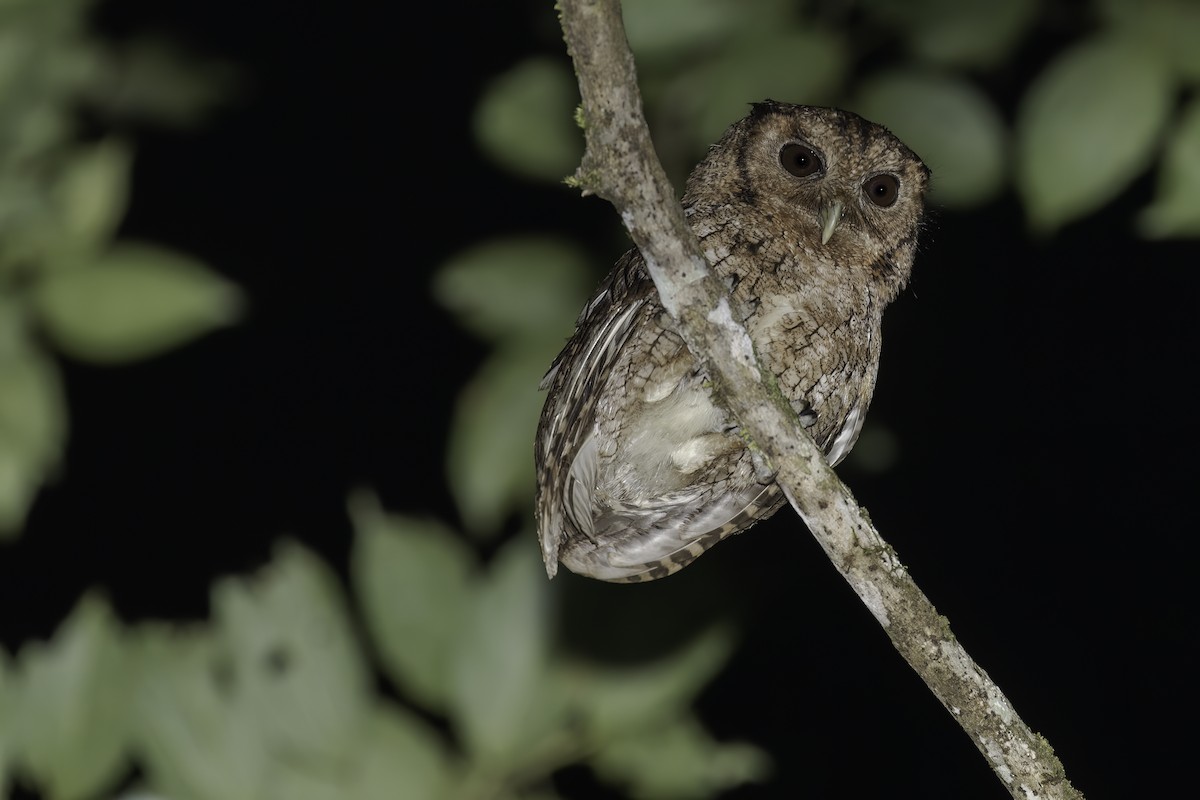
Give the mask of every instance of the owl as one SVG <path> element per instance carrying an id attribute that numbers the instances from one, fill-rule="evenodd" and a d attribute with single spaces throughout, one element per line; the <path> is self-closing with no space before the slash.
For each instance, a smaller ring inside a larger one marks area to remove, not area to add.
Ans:
<path id="1" fill-rule="evenodd" d="M 689 176 L 681 203 L 714 273 L 727 289 L 757 354 L 832 467 L 855 445 L 874 389 L 880 355 L 882 314 L 910 279 L 930 172 L 919 158 L 885 128 L 844 110 L 767 101 L 730 127 Z M 772 515 L 785 502 L 781 489 L 757 469 L 736 422 L 715 402 L 704 366 L 692 356 L 663 307 L 640 252 L 632 248 L 621 257 L 583 308 L 573 333 L 540 384 L 548 392 L 536 434 L 537 526 L 547 573 L 553 578 L 560 562 L 578 574 L 613 582 L 643 582 L 679 571 L 716 543 Z"/>

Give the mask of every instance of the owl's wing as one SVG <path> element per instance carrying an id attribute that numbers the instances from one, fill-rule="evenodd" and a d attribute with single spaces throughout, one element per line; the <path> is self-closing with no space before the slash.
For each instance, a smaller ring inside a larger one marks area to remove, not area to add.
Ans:
<path id="1" fill-rule="evenodd" d="M 651 510 L 644 507 L 611 508 L 597 519 L 595 541 L 574 541 L 562 559 L 573 571 L 611 582 L 635 583 L 658 579 L 677 572 L 715 544 L 770 516 L 781 506 L 785 499 L 777 484 L 750 484 L 743 489 L 717 498 L 712 486 L 692 487 L 659 499 Z"/>
<path id="2" fill-rule="evenodd" d="M 631 248 L 619 260 L 581 312 L 573 334 L 538 386 L 550 390 L 538 424 L 535 454 L 537 480 L 536 519 L 548 576 L 556 574 L 561 546 L 570 532 L 591 538 L 593 531 L 592 498 L 598 461 L 597 442 L 591 435 L 595 421 L 596 405 L 612 367 L 635 326 L 643 307 L 655 291 L 639 251 Z"/>

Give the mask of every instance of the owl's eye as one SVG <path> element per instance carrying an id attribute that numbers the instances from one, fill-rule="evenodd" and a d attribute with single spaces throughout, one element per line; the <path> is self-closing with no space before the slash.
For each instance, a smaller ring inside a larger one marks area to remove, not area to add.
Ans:
<path id="1" fill-rule="evenodd" d="M 895 203 L 899 190 L 899 181 L 895 176 L 888 174 L 879 174 L 868 179 L 863 185 L 863 190 L 867 197 L 876 205 L 880 207 L 888 207 Z"/>
<path id="2" fill-rule="evenodd" d="M 807 145 L 793 142 L 783 146 L 779 156 L 781 164 L 790 174 L 799 177 L 808 177 L 823 171 L 823 165 L 821 157 L 814 149 Z"/>

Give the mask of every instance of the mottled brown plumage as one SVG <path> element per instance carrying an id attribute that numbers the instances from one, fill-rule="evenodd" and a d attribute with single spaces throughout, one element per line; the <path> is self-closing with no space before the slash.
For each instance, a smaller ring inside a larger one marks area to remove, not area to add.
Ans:
<path id="1" fill-rule="evenodd" d="M 758 354 L 832 465 L 842 460 L 857 439 L 874 387 L 879 358 L 881 314 L 910 278 L 929 172 L 917 156 L 884 128 L 845 111 L 766 101 L 731 127 L 690 175 L 682 204 L 714 270 L 728 285 Z M 635 582 L 659 578 L 677 571 L 717 542 L 774 513 L 784 501 L 776 484 L 761 481 L 733 421 L 712 401 L 707 376 L 678 336 L 636 249 L 623 255 L 582 311 L 574 333 L 541 384 L 550 390 L 539 423 L 535 453 L 538 481 L 537 520 L 547 571 L 552 578 L 560 561 L 574 572 L 608 581 Z"/>

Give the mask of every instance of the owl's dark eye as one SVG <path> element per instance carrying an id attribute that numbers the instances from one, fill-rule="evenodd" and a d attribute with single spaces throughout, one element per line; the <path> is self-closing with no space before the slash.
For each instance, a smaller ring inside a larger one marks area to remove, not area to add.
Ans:
<path id="1" fill-rule="evenodd" d="M 808 145 L 793 142 L 783 146 L 779 156 L 782 166 L 791 174 L 798 177 L 807 177 L 817 174 L 823 170 L 823 164 L 820 154 Z"/>
<path id="2" fill-rule="evenodd" d="M 876 205 L 880 207 L 888 207 L 895 203 L 899 190 L 899 181 L 895 176 L 888 174 L 879 174 L 868 179 L 863 185 L 863 190 L 867 197 Z"/>

